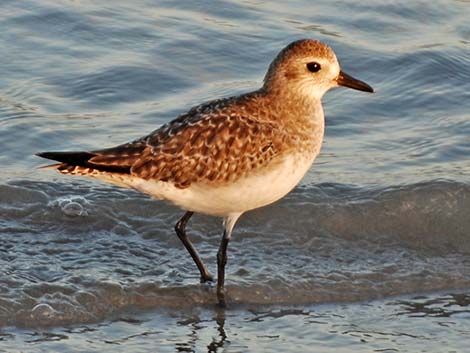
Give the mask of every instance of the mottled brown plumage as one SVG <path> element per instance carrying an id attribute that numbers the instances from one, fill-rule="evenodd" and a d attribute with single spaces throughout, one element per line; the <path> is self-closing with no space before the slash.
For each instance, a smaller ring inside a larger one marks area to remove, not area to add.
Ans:
<path id="1" fill-rule="evenodd" d="M 273 112 L 264 104 L 266 93 L 261 90 L 245 96 L 218 100 L 195 107 L 168 124 L 164 125 L 149 135 L 136 141 L 108 149 L 89 152 L 93 155 L 83 166 L 65 164 L 58 168 L 63 174 L 86 174 L 83 168 L 89 169 L 94 167 L 100 171 L 125 172 L 142 179 L 169 182 L 180 188 L 187 188 L 193 183 L 213 184 L 222 185 L 244 177 L 255 171 L 276 163 L 276 158 L 291 150 L 300 152 L 305 149 L 311 149 L 313 154 L 313 145 L 308 143 L 316 127 L 309 119 L 293 126 L 287 126 L 293 116 L 285 117 L 281 115 L 277 120 L 273 120 Z M 298 112 L 303 113 L 300 105 Z M 240 112 L 240 106 L 245 108 Z"/>
<path id="2" fill-rule="evenodd" d="M 241 96 L 216 100 L 194 107 L 171 122 L 159 128 L 146 137 L 109 149 L 91 151 L 92 157 L 80 163 L 65 163 L 58 167 L 59 171 L 65 174 L 88 174 L 90 169 L 96 168 L 96 175 L 108 172 L 117 173 L 124 173 L 147 180 L 151 179 L 171 183 L 178 188 L 187 188 L 193 183 L 217 185 L 233 182 L 263 168 L 275 167 L 277 158 L 290 150 L 317 154 L 320 146 L 315 146 L 311 138 L 322 133 L 322 127 L 309 117 L 318 113 L 319 108 L 310 104 L 309 98 L 292 90 L 291 81 L 300 81 L 305 73 L 305 65 L 292 65 L 292 62 L 303 60 L 306 56 L 319 54 L 330 60 L 336 61 L 334 54 L 330 48 L 317 41 L 303 40 L 292 43 L 281 51 L 270 66 L 264 80 L 264 85 L 260 90 Z"/>
<path id="3" fill-rule="evenodd" d="M 130 187 L 179 206 L 187 211 L 175 227 L 177 234 L 197 265 L 203 282 L 213 279 L 186 235 L 184 227 L 194 212 L 224 217 L 225 232 L 217 255 L 218 271 L 217 296 L 220 304 L 225 305 L 224 282 L 227 245 L 237 219 L 246 211 L 267 205 L 281 198 L 296 186 L 312 164 L 321 147 L 324 130 L 324 119 L 321 98 L 328 89 L 340 85 L 371 92 L 372 87 L 341 72 L 337 59 L 331 48 L 321 42 L 312 40 L 301 40 L 292 43 L 282 50 L 271 64 L 260 89 L 240 96 L 211 101 L 195 107 L 141 139 L 109 149 L 86 152 L 47 152 L 38 154 L 42 157 L 59 161 L 60 165 L 54 165 L 61 173 L 85 175 L 126 187 Z"/>

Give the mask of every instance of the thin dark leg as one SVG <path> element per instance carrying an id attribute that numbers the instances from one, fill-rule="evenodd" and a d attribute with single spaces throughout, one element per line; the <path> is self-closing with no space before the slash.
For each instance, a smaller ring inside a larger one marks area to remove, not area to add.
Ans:
<path id="1" fill-rule="evenodd" d="M 200 272 L 201 276 L 201 283 L 214 280 L 212 276 L 200 258 L 196 250 L 193 245 L 190 241 L 186 234 L 185 228 L 187 223 L 193 214 L 194 213 L 188 210 L 183 216 L 177 223 L 175 226 L 176 233 L 193 259 L 197 266 Z"/>
<path id="2" fill-rule="evenodd" d="M 217 292 L 218 303 L 222 307 L 226 307 L 225 294 L 224 288 L 225 274 L 225 266 L 227 262 L 227 249 L 230 238 L 225 231 L 217 254 L 218 273 Z"/>

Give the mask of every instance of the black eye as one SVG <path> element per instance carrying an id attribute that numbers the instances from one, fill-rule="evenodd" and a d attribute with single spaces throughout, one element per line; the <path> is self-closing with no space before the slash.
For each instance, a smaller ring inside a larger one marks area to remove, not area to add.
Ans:
<path id="1" fill-rule="evenodd" d="M 311 72 L 318 72 L 321 68 L 320 64 L 319 64 L 315 62 L 310 62 L 312 63 L 307 63 L 307 69 Z"/>

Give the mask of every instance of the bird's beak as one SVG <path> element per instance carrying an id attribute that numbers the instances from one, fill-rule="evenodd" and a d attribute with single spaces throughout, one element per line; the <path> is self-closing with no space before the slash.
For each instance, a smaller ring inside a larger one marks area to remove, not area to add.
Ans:
<path id="1" fill-rule="evenodd" d="M 374 92 L 373 88 L 366 83 L 362 81 L 356 79 L 351 76 L 348 75 L 342 71 L 341 70 L 336 80 L 337 84 L 341 86 L 352 88 L 358 90 L 372 93 Z"/>

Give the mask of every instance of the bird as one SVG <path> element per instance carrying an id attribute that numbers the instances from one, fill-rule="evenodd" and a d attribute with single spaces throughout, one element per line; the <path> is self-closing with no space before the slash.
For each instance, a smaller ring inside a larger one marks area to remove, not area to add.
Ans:
<path id="1" fill-rule="evenodd" d="M 40 152 L 37 156 L 59 162 L 42 168 L 55 167 L 61 174 L 86 176 L 123 187 L 131 188 L 179 207 L 186 212 L 175 225 L 175 232 L 189 253 L 199 270 L 201 283 L 210 282 L 214 280 L 186 233 L 186 225 L 195 212 L 223 218 L 223 233 L 217 255 L 217 277 L 216 300 L 219 306 L 226 307 L 225 272 L 228 245 L 236 222 L 244 213 L 273 203 L 286 195 L 298 184 L 309 169 L 320 151 L 324 135 L 325 121 L 321 98 L 329 89 L 341 86 L 372 93 L 374 89 L 366 83 L 350 76 L 342 71 L 334 51 L 326 44 L 316 39 L 300 39 L 289 44 L 281 50 L 268 67 L 261 88 L 244 94 L 212 100 L 193 107 L 186 112 L 141 138 L 114 147 L 90 151 Z"/>

